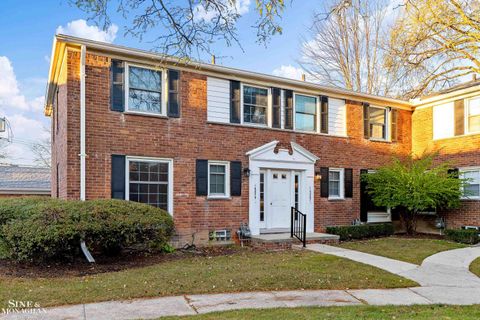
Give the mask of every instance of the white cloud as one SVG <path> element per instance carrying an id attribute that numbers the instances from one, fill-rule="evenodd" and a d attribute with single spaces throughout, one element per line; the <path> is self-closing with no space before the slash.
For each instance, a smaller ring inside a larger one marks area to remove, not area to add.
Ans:
<path id="1" fill-rule="evenodd" d="M 195 16 L 195 20 L 204 20 L 208 22 L 217 16 L 217 12 L 211 9 L 211 5 L 207 8 L 204 4 L 199 4 L 193 9 L 196 11 Z M 243 15 L 248 13 L 251 1 L 249 0 L 235 0 L 235 7 L 232 7 L 230 1 L 225 1 L 225 5 L 228 6 L 229 10 L 235 10 L 236 14 Z"/>
<path id="2" fill-rule="evenodd" d="M 88 25 L 86 21 L 82 19 L 78 19 L 67 23 L 66 27 L 62 26 L 57 27 L 56 32 L 58 34 L 65 34 L 78 37 L 85 38 L 96 41 L 106 42 L 109 43 L 113 42 L 116 37 L 118 30 L 118 26 L 114 24 L 110 25 L 107 30 L 102 30 L 96 26 L 92 25 Z"/>
<path id="3" fill-rule="evenodd" d="M 303 74 L 307 73 L 301 68 L 298 68 L 291 65 L 283 65 L 278 68 L 274 69 L 272 73 L 273 75 L 297 80 L 301 80 Z"/>
<path id="4" fill-rule="evenodd" d="M 11 61 L 5 56 L 0 56 L 0 109 L 7 109 L 9 110 L 14 109 L 26 111 L 31 110 L 36 110 L 34 111 L 42 110 L 43 106 L 43 95 L 30 100 L 21 92 L 19 83 L 17 80 Z M 43 81 L 41 84 L 43 87 L 46 81 Z M 38 105 L 42 104 L 41 107 Z"/>

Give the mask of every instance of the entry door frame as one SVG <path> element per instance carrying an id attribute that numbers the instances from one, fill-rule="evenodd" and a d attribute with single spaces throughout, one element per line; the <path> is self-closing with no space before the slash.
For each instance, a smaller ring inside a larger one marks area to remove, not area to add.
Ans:
<path id="1" fill-rule="evenodd" d="M 279 141 L 273 141 L 246 153 L 249 158 L 249 225 L 252 235 L 259 235 L 260 229 L 265 227 L 266 223 L 260 221 L 260 171 L 277 170 L 286 170 L 292 172 L 292 185 L 291 189 L 292 195 L 292 205 L 294 202 L 294 187 L 293 189 L 294 178 L 293 171 L 300 173 L 299 177 L 300 191 L 300 205 L 299 210 L 307 215 L 307 232 L 313 232 L 314 228 L 314 196 L 315 192 L 314 183 L 314 171 L 315 163 L 319 158 L 302 147 L 291 141 L 292 153 L 287 149 L 281 149 L 274 151 Z M 269 203 L 267 198 L 264 198 L 265 204 Z M 263 182 L 268 184 L 267 179 Z M 264 177 L 269 177 L 266 173 Z"/>
<path id="2" fill-rule="evenodd" d="M 282 173 L 287 173 L 289 176 L 289 190 L 290 201 L 289 208 L 295 206 L 295 176 L 299 175 L 299 189 L 298 210 L 303 212 L 304 208 L 303 205 L 306 199 L 304 199 L 304 193 L 301 188 L 303 184 L 302 180 L 305 176 L 302 171 L 268 168 L 260 170 L 260 174 L 264 174 L 264 221 L 260 221 L 260 229 L 286 228 L 290 228 L 290 224 L 280 227 L 274 225 L 274 216 L 272 207 L 270 204 L 272 203 L 271 190 L 273 190 L 273 174 L 276 172 Z"/>

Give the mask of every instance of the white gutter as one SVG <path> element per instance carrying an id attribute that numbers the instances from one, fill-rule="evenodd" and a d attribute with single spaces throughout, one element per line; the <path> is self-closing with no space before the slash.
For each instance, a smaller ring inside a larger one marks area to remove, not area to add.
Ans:
<path id="1" fill-rule="evenodd" d="M 86 46 L 81 44 L 80 69 L 80 152 L 79 157 L 80 155 L 80 200 L 85 201 L 86 197 L 86 162 L 85 123 L 86 114 L 85 107 L 85 72 L 86 50 Z"/>

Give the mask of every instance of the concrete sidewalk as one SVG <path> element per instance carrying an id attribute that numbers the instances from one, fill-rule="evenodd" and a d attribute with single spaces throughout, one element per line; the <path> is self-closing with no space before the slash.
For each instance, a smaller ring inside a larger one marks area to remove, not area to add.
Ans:
<path id="1" fill-rule="evenodd" d="M 245 309 L 315 306 L 336 306 L 379 305 L 450 304 L 460 305 L 480 304 L 480 288 L 420 287 L 416 288 L 382 289 L 348 290 L 277 291 L 203 295 L 192 295 L 123 301 L 116 301 L 50 308 L 45 309 L 45 313 L 27 314 L 17 314 L 1 315 L 0 319 L 5 320 L 21 319 L 50 320 L 108 320 L 153 319 L 164 316 L 175 316 L 200 314 L 212 312 Z"/>

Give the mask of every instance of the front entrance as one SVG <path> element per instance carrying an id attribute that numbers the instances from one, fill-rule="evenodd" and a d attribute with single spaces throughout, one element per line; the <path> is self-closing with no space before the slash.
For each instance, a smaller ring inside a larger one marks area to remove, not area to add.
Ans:
<path id="1" fill-rule="evenodd" d="M 292 177 L 292 173 L 290 171 L 278 170 L 267 170 L 267 182 L 265 192 L 267 202 L 266 211 L 266 229 L 281 229 L 290 227 L 291 206 L 293 205 L 292 197 L 293 191 Z"/>
<path id="2" fill-rule="evenodd" d="M 314 165 L 318 158 L 307 150 L 291 141 L 291 151 L 281 148 L 276 151 L 277 141 L 273 141 L 246 153 L 249 158 L 249 225 L 252 235 L 257 235 L 261 233 L 286 232 L 290 230 L 291 218 L 291 207 L 295 207 L 307 216 L 307 222 L 306 226 L 307 232 L 314 232 Z"/>

